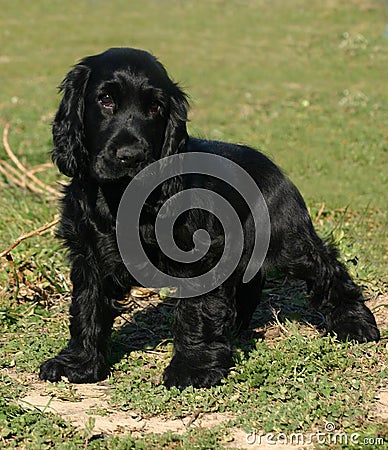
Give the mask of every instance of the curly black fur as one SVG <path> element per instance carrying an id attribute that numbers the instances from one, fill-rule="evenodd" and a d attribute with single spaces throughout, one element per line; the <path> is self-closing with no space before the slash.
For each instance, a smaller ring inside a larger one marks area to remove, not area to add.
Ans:
<path id="1" fill-rule="evenodd" d="M 271 236 L 269 250 L 261 271 L 247 284 L 242 283 L 242 275 L 246 258 L 242 257 L 240 266 L 228 280 L 209 294 L 178 301 L 173 329 L 175 349 L 173 359 L 163 375 L 166 386 L 176 386 L 182 389 L 188 386 L 202 387 L 214 385 L 227 374 L 232 354 L 230 337 L 232 328 L 246 328 L 258 303 L 265 272 L 273 268 L 306 281 L 313 305 L 326 315 L 328 329 L 342 340 L 348 339 L 360 342 L 379 340 L 379 334 L 374 317 L 365 305 L 361 290 L 352 280 L 333 247 L 323 242 L 316 234 L 301 194 L 276 165 L 260 152 L 247 147 L 189 137 L 186 130 L 188 100 L 179 86 L 171 81 L 162 65 L 149 53 L 133 49 L 111 49 L 100 55 L 84 58 L 66 77 L 62 85 L 63 97 L 53 124 L 54 149 L 51 157 L 62 172 L 73 179 L 65 189 L 59 235 L 68 249 L 72 267 L 73 298 L 70 310 L 70 342 L 56 357 L 41 364 L 40 379 L 55 381 L 66 375 L 71 383 L 93 382 L 104 379 L 108 374 L 107 351 L 113 322 L 119 311 L 114 306 L 136 283 L 123 265 L 118 249 L 115 232 L 116 213 L 122 194 L 133 176 L 152 162 L 166 156 L 186 152 L 204 152 L 223 156 L 236 162 L 254 178 L 267 203 L 271 222 Z M 158 250 L 153 232 L 154 221 L 159 208 L 172 194 L 188 187 L 201 187 L 215 191 L 231 200 L 244 226 L 245 254 L 251 253 L 254 238 L 253 223 L 243 199 L 221 181 L 215 178 L 193 175 L 175 178 L 165 183 L 151 195 L 142 214 L 141 232 L 144 244 L 151 258 L 165 270 L 183 277 L 188 277 L 211 266 L 220 255 L 222 245 L 211 249 L 200 265 L 192 264 L 189 268 L 165 259 Z M 215 240 L 222 232 L 222 228 L 215 218 L 199 210 L 192 210 L 180 218 L 174 232 L 179 245 L 184 249 L 192 248 L 192 233 L 204 225 Z"/>

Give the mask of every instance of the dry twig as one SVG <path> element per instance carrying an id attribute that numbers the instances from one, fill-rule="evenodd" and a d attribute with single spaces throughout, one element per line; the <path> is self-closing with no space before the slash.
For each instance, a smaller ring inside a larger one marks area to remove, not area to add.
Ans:
<path id="1" fill-rule="evenodd" d="M 322 204 L 315 220 L 315 223 L 318 223 L 320 219 L 322 214 L 323 214 L 325 207 L 325 202 L 322 202 Z"/>
<path id="2" fill-rule="evenodd" d="M 188 428 L 194 424 L 194 423 L 199 417 L 203 412 L 203 410 L 201 407 L 200 409 L 196 410 L 193 415 L 190 419 L 187 424 L 184 424 L 186 428 Z"/>
<path id="3" fill-rule="evenodd" d="M 17 186 L 23 189 L 28 188 L 31 192 L 39 194 L 45 194 L 45 191 L 37 187 L 32 183 L 26 180 L 26 177 L 20 172 L 4 160 L 0 160 L 0 172 L 11 182 Z"/>
<path id="4" fill-rule="evenodd" d="M 37 165 L 29 169 L 30 173 L 34 174 L 40 172 L 42 172 L 51 167 L 52 167 L 52 163 L 42 163 L 44 164 Z"/>
<path id="5" fill-rule="evenodd" d="M 52 221 L 28 233 L 23 234 L 18 237 L 7 249 L 0 252 L 0 257 L 3 257 L 7 255 L 18 245 L 23 241 L 33 236 L 38 235 L 39 235 L 50 228 L 54 226 L 59 222 L 59 218 L 57 218 Z"/>
<path id="6" fill-rule="evenodd" d="M 23 186 L 21 181 L 13 176 L 3 167 L 2 166 L 0 161 L 0 173 L 4 175 L 7 179 L 9 181 L 19 187 L 23 188 L 25 186 Z"/>
<path id="7" fill-rule="evenodd" d="M 11 124 L 7 123 L 4 128 L 3 133 L 3 144 L 8 156 L 18 169 L 28 178 L 34 183 L 42 189 L 58 198 L 61 194 L 57 190 L 47 185 L 40 180 L 30 171 L 22 164 L 13 152 L 10 146 L 8 141 L 8 137 L 10 125 Z"/>
<path id="8" fill-rule="evenodd" d="M 271 306 L 270 308 L 276 323 L 279 327 L 282 332 L 286 335 L 289 333 L 286 327 L 285 328 L 281 322 L 280 322 L 279 318 L 278 314 L 279 315 L 280 310 L 275 310 L 275 308 Z"/>

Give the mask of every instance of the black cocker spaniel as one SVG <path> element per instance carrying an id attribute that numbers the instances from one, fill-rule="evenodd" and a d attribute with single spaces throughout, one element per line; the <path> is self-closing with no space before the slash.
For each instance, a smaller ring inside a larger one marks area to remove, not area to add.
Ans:
<path id="1" fill-rule="evenodd" d="M 132 179 L 152 163 L 173 155 L 195 153 L 216 155 L 236 163 L 250 175 L 263 195 L 271 223 L 269 247 L 262 267 L 247 283 L 243 283 L 243 275 L 257 235 L 253 229 L 252 212 L 240 192 L 219 178 L 196 173 L 174 176 L 155 188 L 145 202 L 135 234 L 139 232 L 148 258 L 164 272 L 185 279 L 204 273 L 216 264 L 226 247 L 226 239 L 234 239 L 234 235 L 223 237 L 223 224 L 211 211 L 197 207 L 182 212 L 174 223 L 173 235 L 177 245 L 183 252 L 190 252 L 195 246 L 193 235 L 200 229 L 206 229 L 210 239 L 210 248 L 199 260 L 184 264 L 165 256 L 159 247 L 154 224 L 159 211 L 167 200 L 185 189 L 205 189 L 226 198 L 236 211 L 244 232 L 241 258 L 229 277 L 206 292 L 198 291 L 198 295 L 178 300 L 173 327 L 174 355 L 164 374 L 165 386 L 183 389 L 188 386 L 205 387 L 216 384 L 227 374 L 232 358 L 231 331 L 247 327 L 259 300 L 265 273 L 273 268 L 306 281 L 312 304 L 325 314 L 328 331 L 337 335 L 339 339 L 365 342 L 379 339 L 379 332 L 373 315 L 365 305 L 361 290 L 352 280 L 344 265 L 337 258 L 337 251 L 317 236 L 301 195 L 279 168 L 260 152 L 247 147 L 189 137 L 186 128 L 188 105 L 186 95 L 168 76 L 164 68 L 155 57 L 144 51 L 127 48 L 115 48 L 98 55 L 85 58 L 68 73 L 62 85 L 63 97 L 53 123 L 54 150 L 51 157 L 61 172 L 71 178 L 71 183 L 65 188 L 59 234 L 69 251 L 73 287 L 70 326 L 71 339 L 64 350 L 41 365 L 39 378 L 56 382 L 63 376 L 76 383 L 93 382 L 104 379 L 110 373 L 107 359 L 108 347 L 113 321 L 120 311 L 116 304 L 138 283 L 124 265 L 116 238 L 116 220 L 120 201 Z M 164 214 L 174 214 L 174 207 L 163 209 Z"/>

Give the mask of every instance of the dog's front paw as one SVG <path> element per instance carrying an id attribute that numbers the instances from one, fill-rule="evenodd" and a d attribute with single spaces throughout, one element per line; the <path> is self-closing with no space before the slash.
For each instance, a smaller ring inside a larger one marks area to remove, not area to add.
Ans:
<path id="1" fill-rule="evenodd" d="M 65 374 L 64 368 L 57 358 L 53 358 L 48 360 L 41 364 L 40 368 L 39 379 L 54 382 L 60 381 L 61 377 Z"/>
<path id="2" fill-rule="evenodd" d="M 339 340 L 344 341 L 348 340 L 358 342 L 360 343 L 374 341 L 378 342 L 380 338 L 380 334 L 374 317 L 370 310 L 362 303 L 358 303 L 351 306 L 351 308 L 344 306 L 337 307 L 328 319 L 329 332 L 336 334 Z"/>
<path id="3" fill-rule="evenodd" d="M 82 355 L 74 355 L 72 358 L 71 354 L 60 354 L 56 357 L 48 360 L 40 365 L 39 379 L 53 382 L 60 381 L 62 376 L 66 376 L 71 383 L 91 383 L 104 380 L 108 375 L 109 369 L 104 358 L 101 356 L 97 358 L 93 358 L 82 357 Z"/>
<path id="4" fill-rule="evenodd" d="M 227 369 L 219 368 L 193 368 L 182 362 L 176 362 L 172 361 L 170 365 L 165 369 L 163 377 L 164 383 L 167 388 L 176 387 L 181 390 L 182 390 L 190 386 L 197 388 L 210 387 L 219 383 L 222 378 L 224 378 L 227 373 Z"/>

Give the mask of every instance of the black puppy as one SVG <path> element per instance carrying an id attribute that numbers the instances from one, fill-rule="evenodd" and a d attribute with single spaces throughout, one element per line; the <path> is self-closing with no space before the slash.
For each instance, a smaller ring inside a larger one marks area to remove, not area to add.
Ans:
<path id="1" fill-rule="evenodd" d="M 157 246 L 154 230 L 155 218 L 164 202 L 174 194 L 190 187 L 202 188 L 219 193 L 232 202 L 244 227 L 244 252 L 238 267 L 228 279 L 207 293 L 178 301 L 173 329 L 174 339 L 174 355 L 164 374 L 164 384 L 182 389 L 188 386 L 203 387 L 214 385 L 227 374 L 232 354 L 230 335 L 233 327 L 242 328 L 247 326 L 259 300 L 263 276 L 268 269 L 276 268 L 291 276 L 305 280 L 310 293 L 311 303 L 325 314 L 328 330 L 343 340 L 349 339 L 361 342 L 379 340 L 379 334 L 374 317 L 365 305 L 361 290 L 352 280 L 345 267 L 337 260 L 337 251 L 322 241 L 315 232 L 303 199 L 296 188 L 271 161 L 258 151 L 242 146 L 190 138 L 186 132 L 187 106 L 186 96 L 178 86 L 171 81 L 162 65 L 146 51 L 122 48 L 109 50 L 99 55 L 85 58 L 70 71 L 62 85 L 63 97 L 53 124 L 54 149 L 52 156 L 60 171 L 73 179 L 65 189 L 59 235 L 68 249 L 72 265 L 73 300 L 70 310 L 70 342 L 56 357 L 41 364 L 40 379 L 57 381 L 63 376 L 76 383 L 92 382 L 104 379 L 109 371 L 107 360 L 108 344 L 114 319 L 120 312 L 115 305 L 137 282 L 125 268 L 118 249 L 115 230 L 118 206 L 126 187 L 134 176 L 151 163 L 167 156 L 192 152 L 219 155 L 235 162 L 251 175 L 264 196 L 271 222 L 271 236 L 266 259 L 260 271 L 247 283 L 242 283 L 242 275 L 254 242 L 253 222 L 247 206 L 242 198 L 219 179 L 198 174 L 176 177 L 166 181 L 150 195 L 141 216 L 140 236 L 150 258 L 166 271 L 184 278 L 206 271 L 222 253 L 226 242 L 211 246 L 206 256 L 197 264 L 183 265 L 165 258 Z M 199 228 L 207 228 L 213 244 L 222 233 L 222 224 L 210 213 L 196 208 L 181 215 L 174 228 L 174 235 L 180 248 L 187 252 L 193 248 L 192 234 Z"/>

